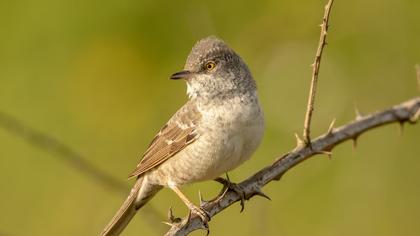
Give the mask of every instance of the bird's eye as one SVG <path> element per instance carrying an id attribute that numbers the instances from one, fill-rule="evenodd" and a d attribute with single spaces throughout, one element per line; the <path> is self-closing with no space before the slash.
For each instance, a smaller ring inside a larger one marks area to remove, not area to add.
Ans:
<path id="1" fill-rule="evenodd" d="M 216 67 L 216 63 L 212 61 L 208 62 L 205 64 L 205 70 L 210 71 L 212 70 Z"/>

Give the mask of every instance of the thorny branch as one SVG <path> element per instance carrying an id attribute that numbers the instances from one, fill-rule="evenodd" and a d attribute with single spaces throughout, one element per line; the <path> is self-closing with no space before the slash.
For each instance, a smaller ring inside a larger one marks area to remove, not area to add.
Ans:
<path id="1" fill-rule="evenodd" d="M 310 132 L 310 128 L 312 116 L 313 112 L 317 86 L 319 72 L 320 66 L 323 50 L 326 44 L 327 44 L 326 40 L 329 24 L 329 18 L 331 10 L 332 5 L 335 0 L 330 0 L 325 7 L 324 15 L 323 18 L 321 26 L 320 24 L 321 29 L 320 38 L 318 48 L 315 57 L 314 63 L 311 65 L 313 69 L 310 89 L 305 117 L 303 135 L 303 142 L 307 145 L 311 145 Z M 296 135 L 297 139 L 299 137 Z"/>
<path id="2" fill-rule="evenodd" d="M 329 17 L 333 0 L 329 0 L 326 6 L 323 19 L 319 44 L 313 65 L 313 70 L 310 90 L 305 118 L 303 136 L 304 140 L 302 142 L 296 133 L 298 144 L 295 149 L 276 160 L 273 164 L 262 169 L 244 181 L 238 184 L 238 187 L 244 191 L 246 201 L 257 195 L 265 197 L 267 196 L 261 191 L 262 187 L 274 180 L 279 180 L 289 170 L 298 164 L 309 158 L 318 154 L 325 154 L 331 157 L 333 148 L 346 140 L 352 140 L 355 142 L 360 135 L 376 127 L 382 126 L 393 123 L 397 123 L 401 124 L 408 122 L 413 124 L 416 123 L 420 116 L 420 97 L 414 98 L 398 105 L 383 111 L 368 115 L 363 116 L 358 113 L 354 121 L 335 129 L 334 128 L 335 119 L 330 125 L 327 132 L 311 142 L 310 133 L 310 127 L 314 105 L 315 96 L 321 59 L 327 36 Z M 229 191 L 226 193 L 222 192 L 213 200 L 203 203 L 202 207 L 212 217 L 231 205 L 237 201 L 241 201 L 241 197 L 236 191 Z M 198 216 L 189 214 L 189 215 L 177 223 L 173 223 L 166 236 L 182 236 L 198 229 L 208 229 Z M 417 66 L 417 77 L 420 82 L 420 67 Z"/>
<path id="3" fill-rule="evenodd" d="M 330 129 L 324 134 L 312 141 L 311 146 L 300 146 L 283 156 L 279 158 L 271 165 L 267 166 L 239 184 L 239 187 L 244 190 L 247 201 L 254 196 L 262 194 L 261 190 L 263 186 L 274 180 L 279 180 L 288 170 L 307 159 L 318 154 L 331 154 L 332 149 L 339 144 L 347 140 L 354 140 L 362 134 L 374 128 L 393 123 L 403 123 L 407 122 L 413 124 L 417 122 L 420 116 L 420 97 L 416 97 L 386 110 L 372 114 L 363 116 L 356 120 L 340 127 Z M 242 198 L 240 195 L 233 191 L 229 191 L 224 195 L 221 194 L 213 200 L 204 204 L 203 207 L 212 217 Z M 192 215 L 189 220 L 183 218 L 182 223 L 174 224 L 166 234 L 166 236 L 170 236 L 177 235 L 177 236 L 186 235 L 195 230 L 205 228 L 204 224 L 198 216 Z"/>

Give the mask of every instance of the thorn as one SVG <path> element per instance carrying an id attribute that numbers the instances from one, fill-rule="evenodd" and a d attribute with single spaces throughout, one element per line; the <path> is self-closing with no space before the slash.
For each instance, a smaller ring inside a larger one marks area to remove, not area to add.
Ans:
<path id="1" fill-rule="evenodd" d="M 327 155 L 327 156 L 331 161 L 332 157 L 332 153 L 333 155 L 332 151 L 329 151 Z"/>
<path id="2" fill-rule="evenodd" d="M 244 200 L 245 202 L 244 197 L 241 196 L 240 205 L 241 207 L 240 212 L 241 214 L 244 210 L 245 207 Z"/>
<path id="3" fill-rule="evenodd" d="M 409 118 L 409 122 L 413 124 L 417 122 L 419 120 L 420 116 L 420 108 L 415 112 L 416 113 Z"/>
<path id="4" fill-rule="evenodd" d="M 415 67 L 416 71 L 417 83 L 417 88 L 419 92 L 420 90 L 420 65 L 418 64 L 416 64 Z"/>
<path id="5" fill-rule="evenodd" d="M 403 135 L 404 127 L 404 121 L 400 121 L 399 124 L 399 135 L 402 136 Z"/>
<path id="6" fill-rule="evenodd" d="M 326 151 L 324 151 L 323 154 L 327 155 L 328 159 L 332 159 L 332 152 Z"/>
<path id="7" fill-rule="evenodd" d="M 202 207 L 209 202 L 204 200 L 203 201 L 202 195 L 200 190 L 198 191 L 199 197 L 200 207 Z"/>
<path id="8" fill-rule="evenodd" d="M 356 149 L 357 147 L 357 142 L 358 136 L 354 136 L 356 137 L 353 137 L 352 141 L 353 139 L 353 149 Z"/>
<path id="9" fill-rule="evenodd" d="M 316 154 L 328 155 L 327 156 L 330 160 L 332 157 L 332 152 L 330 151 L 317 151 Z"/>
<path id="10" fill-rule="evenodd" d="M 331 135 L 333 132 L 334 127 L 333 129 L 336 119 L 335 117 L 330 124 L 327 132 L 327 135 Z"/>
<path id="11" fill-rule="evenodd" d="M 356 120 L 360 120 L 362 117 L 362 115 L 357 108 L 356 106 L 355 108 Z"/>
<path id="12" fill-rule="evenodd" d="M 299 136 L 296 132 L 295 135 L 297 143 L 297 147 L 299 147 L 303 146 L 304 142 Z"/>
<path id="13" fill-rule="evenodd" d="M 165 221 L 160 222 L 164 224 L 165 224 L 171 227 L 175 226 L 174 225 L 173 223 L 167 222 Z"/>
<path id="14" fill-rule="evenodd" d="M 271 201 L 271 198 L 259 189 L 258 191 L 257 189 L 256 193 L 255 191 L 253 195 L 260 196 L 267 199 Z"/>
<path id="15" fill-rule="evenodd" d="M 285 173 L 282 173 L 280 174 L 275 177 L 274 176 L 274 180 L 279 181 L 284 174 Z"/>

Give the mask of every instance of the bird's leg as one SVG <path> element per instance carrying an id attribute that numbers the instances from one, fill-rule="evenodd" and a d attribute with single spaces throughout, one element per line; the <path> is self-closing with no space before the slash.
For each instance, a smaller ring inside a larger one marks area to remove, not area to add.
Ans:
<path id="1" fill-rule="evenodd" d="M 215 180 L 223 185 L 223 189 L 222 190 L 223 194 L 219 197 L 223 197 L 226 194 L 228 190 L 231 190 L 237 193 L 240 197 L 240 202 L 241 208 L 240 212 L 242 212 L 244 210 L 245 200 L 245 193 L 243 189 L 237 184 L 230 181 L 228 174 L 227 172 L 226 174 L 226 179 L 221 177 L 216 178 Z"/>
<path id="2" fill-rule="evenodd" d="M 210 215 L 203 209 L 195 205 L 182 193 L 178 187 L 173 185 L 169 185 L 169 186 L 180 198 L 186 205 L 190 210 L 193 213 L 197 214 L 202 220 L 205 226 L 207 226 L 207 222 L 210 221 Z"/>

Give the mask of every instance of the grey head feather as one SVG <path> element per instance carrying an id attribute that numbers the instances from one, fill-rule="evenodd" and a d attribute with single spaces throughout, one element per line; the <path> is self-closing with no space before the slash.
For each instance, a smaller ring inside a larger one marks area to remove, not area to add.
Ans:
<path id="1" fill-rule="evenodd" d="M 191 74 L 187 81 L 188 88 L 187 92 L 190 98 L 202 98 L 206 100 L 223 100 L 246 93 L 254 93 L 256 89 L 255 83 L 247 66 L 238 54 L 223 41 L 214 36 L 209 36 L 197 42 L 192 49 L 187 59 L 184 70 L 190 72 Z M 214 62 L 216 66 L 212 71 L 206 70 L 206 65 L 210 62 Z"/>
<path id="2" fill-rule="evenodd" d="M 189 55 L 188 55 L 185 67 L 186 70 L 194 70 L 199 65 L 204 63 L 206 59 L 211 59 L 212 56 L 216 56 L 219 52 L 220 55 L 227 54 L 234 54 L 233 50 L 231 50 L 227 44 L 223 41 L 214 36 L 209 36 L 198 41 L 193 47 Z"/>

